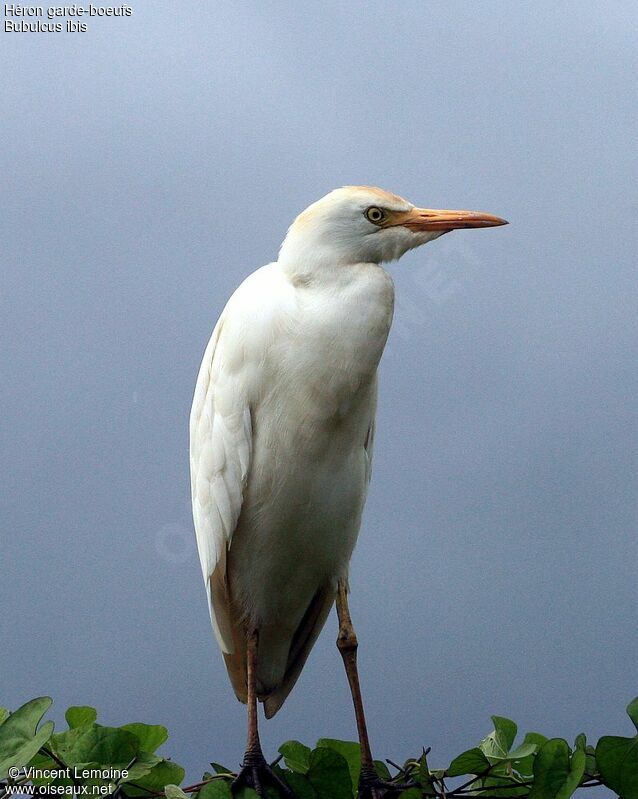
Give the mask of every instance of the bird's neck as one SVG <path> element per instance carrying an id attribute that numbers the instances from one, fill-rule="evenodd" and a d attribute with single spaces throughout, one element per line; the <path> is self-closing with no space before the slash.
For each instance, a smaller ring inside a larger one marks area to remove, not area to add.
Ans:
<path id="1" fill-rule="evenodd" d="M 294 283 L 338 283 L 342 281 L 344 273 L 364 262 L 366 258 L 353 255 L 353 248 L 348 238 L 336 236 L 329 238 L 322 234 L 306 231 L 299 232 L 294 225 L 289 231 L 280 248 L 278 263 L 288 278 Z"/>
<path id="2" fill-rule="evenodd" d="M 362 268 L 379 268 L 377 263 L 351 262 L 334 250 L 322 250 L 322 248 L 287 248 L 282 246 L 278 259 L 278 263 L 283 273 L 294 286 L 338 286 L 348 282 L 359 274 Z"/>

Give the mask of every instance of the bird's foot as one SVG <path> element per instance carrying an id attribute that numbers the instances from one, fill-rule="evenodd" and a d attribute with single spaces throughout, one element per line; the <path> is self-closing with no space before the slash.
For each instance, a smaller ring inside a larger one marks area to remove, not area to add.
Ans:
<path id="1" fill-rule="evenodd" d="M 231 784 L 231 790 L 233 797 L 243 785 L 252 788 L 261 797 L 265 796 L 264 785 L 269 784 L 277 789 L 281 796 L 287 799 L 294 799 L 294 795 L 290 789 L 274 770 L 272 766 L 265 760 L 262 751 L 258 750 L 247 750 L 240 771 Z"/>
<path id="2" fill-rule="evenodd" d="M 414 783 L 400 783 L 387 781 L 380 778 L 375 771 L 362 771 L 359 780 L 358 795 L 358 799 L 393 799 L 398 796 L 400 792 L 414 786 Z"/>

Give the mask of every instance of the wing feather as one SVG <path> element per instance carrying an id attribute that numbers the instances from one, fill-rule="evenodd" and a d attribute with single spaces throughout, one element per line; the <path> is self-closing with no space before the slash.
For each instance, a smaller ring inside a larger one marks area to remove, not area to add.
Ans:
<path id="1" fill-rule="evenodd" d="M 376 376 L 375 376 L 372 401 L 369 408 L 370 415 L 369 424 L 364 442 L 364 446 L 366 461 L 366 487 L 369 486 L 372 470 L 372 464 L 374 444 L 375 425 L 375 421 L 378 387 Z"/>
<path id="2" fill-rule="evenodd" d="M 207 594 L 212 626 L 222 651 L 230 655 L 234 650 L 232 624 L 226 578 L 227 552 L 240 515 L 244 490 L 249 472 L 252 446 L 252 429 L 250 409 L 238 383 L 237 376 L 223 368 L 224 343 L 222 332 L 225 318 L 222 314 L 207 346 L 197 380 L 190 419 L 190 455 L 193 516 L 199 555 Z"/>

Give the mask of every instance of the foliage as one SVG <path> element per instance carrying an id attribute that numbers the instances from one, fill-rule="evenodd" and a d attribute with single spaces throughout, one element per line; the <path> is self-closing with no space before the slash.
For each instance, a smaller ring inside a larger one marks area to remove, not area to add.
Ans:
<path id="1" fill-rule="evenodd" d="M 107 796 L 122 799 L 130 797 L 173 799 L 231 799 L 232 771 L 211 762 L 212 772 L 206 772 L 199 783 L 182 787 L 184 768 L 156 751 L 169 737 L 163 726 L 134 723 L 115 728 L 98 724 L 96 710 L 85 706 L 69 708 L 65 715 L 68 729 L 55 733 L 52 721 L 41 722 L 52 702 L 47 696 L 26 703 L 12 714 L 0 707 L 0 799 L 6 799 L 15 794 Z M 573 746 L 561 738 L 549 738 L 531 731 L 516 745 L 517 725 L 507 718 L 492 716 L 494 729 L 476 746 L 456 756 L 446 768 L 431 768 L 429 761 L 430 749 L 402 764 L 375 762 L 380 778 L 397 786 L 392 795 L 404 799 L 465 799 L 476 796 L 487 799 L 568 799 L 579 789 L 604 785 L 623 799 L 638 799 L 638 733 L 630 737 L 603 736 L 595 747 L 588 744 L 584 733 L 577 736 Z M 311 748 L 295 740 L 283 743 L 275 769 L 299 799 L 353 799 L 357 794 L 361 755 L 357 743 L 325 738 Z M 638 697 L 626 709 L 638 732 Z M 238 794 L 239 799 L 255 799 L 255 792 L 243 787 Z M 277 794 L 268 788 L 267 799 L 277 799 Z"/>

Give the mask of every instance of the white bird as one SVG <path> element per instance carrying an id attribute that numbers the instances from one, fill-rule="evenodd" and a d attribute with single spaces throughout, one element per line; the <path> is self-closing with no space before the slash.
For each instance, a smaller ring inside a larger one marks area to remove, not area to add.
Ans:
<path id="1" fill-rule="evenodd" d="M 377 369 L 392 322 L 394 297 L 392 278 L 380 265 L 455 228 L 477 228 L 506 224 L 505 220 L 484 213 L 417 208 L 400 197 L 374 187 L 350 186 L 332 191 L 300 214 L 288 230 L 277 260 L 250 274 L 232 295 L 218 321 L 205 352 L 196 385 L 190 420 L 190 453 L 194 525 L 212 624 L 237 698 L 248 705 L 248 742 L 242 769 L 235 783 L 251 784 L 261 796 L 264 778 L 276 783 L 285 794 L 287 790 L 264 760 L 257 731 L 257 700 L 263 702 L 267 719 L 276 713 L 292 689 L 336 599 L 340 627 L 338 640 L 354 701 L 362 755 L 360 796 L 381 797 L 385 791 L 375 772 L 367 736 L 356 667 L 356 641 L 347 606 L 348 565 L 356 542 L 370 477 L 377 391 Z"/>

